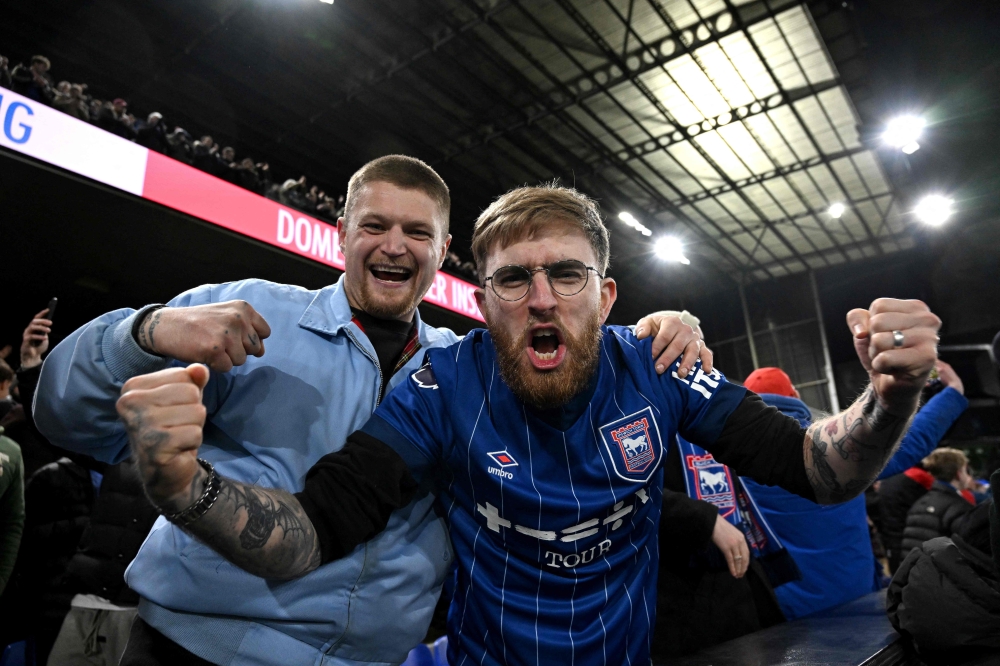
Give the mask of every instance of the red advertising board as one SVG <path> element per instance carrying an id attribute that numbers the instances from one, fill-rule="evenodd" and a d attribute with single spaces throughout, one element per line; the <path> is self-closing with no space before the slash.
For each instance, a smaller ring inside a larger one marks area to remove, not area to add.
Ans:
<path id="1" fill-rule="evenodd" d="M 340 251 L 336 226 L 270 200 L 155 152 L 149 150 L 7 90 L 0 89 L 0 146 L 22 153 L 163 205 L 262 242 L 339 269 L 344 270 L 344 258 Z M 446 309 L 479 321 L 484 321 L 473 296 L 476 286 L 439 271 L 424 300 Z"/>

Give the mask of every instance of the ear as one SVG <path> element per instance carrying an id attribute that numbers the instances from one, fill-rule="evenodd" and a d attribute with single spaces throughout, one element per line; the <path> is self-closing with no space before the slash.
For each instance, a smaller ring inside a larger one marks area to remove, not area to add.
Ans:
<path id="1" fill-rule="evenodd" d="M 485 288 L 481 287 L 477 287 L 474 292 L 475 299 L 481 313 L 488 323 L 489 318 L 486 303 L 486 298 L 487 296 Z"/>
<path id="2" fill-rule="evenodd" d="M 447 255 L 448 250 L 452 241 L 452 237 L 449 233 L 444 240 L 442 244 L 439 258 L 439 262 L 437 268 L 440 269 Z"/>
<path id="3" fill-rule="evenodd" d="M 615 301 L 617 297 L 617 285 L 613 278 L 603 278 L 601 285 L 601 313 L 600 324 L 603 325 L 608 317 Z"/>
<path id="4" fill-rule="evenodd" d="M 341 253 L 346 256 L 345 249 L 345 239 L 348 225 L 346 219 L 343 217 L 339 217 L 337 223 L 338 241 Z"/>

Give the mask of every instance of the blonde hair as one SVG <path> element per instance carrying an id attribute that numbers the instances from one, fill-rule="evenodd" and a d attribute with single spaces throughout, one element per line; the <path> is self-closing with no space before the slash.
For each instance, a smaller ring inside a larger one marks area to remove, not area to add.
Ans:
<path id="1" fill-rule="evenodd" d="M 935 450 L 922 460 L 923 467 L 938 480 L 946 482 L 951 482 L 968 463 L 968 458 L 964 452 L 955 448 L 943 447 Z"/>
<path id="2" fill-rule="evenodd" d="M 545 226 L 554 223 L 568 223 L 577 225 L 587 236 L 598 260 L 597 268 L 602 275 L 607 272 L 610 252 L 609 233 L 602 220 L 598 205 L 594 200 L 574 189 L 562 187 L 552 183 L 534 187 L 521 187 L 510 191 L 496 199 L 479 217 L 475 224 L 472 239 L 472 250 L 480 275 L 484 277 L 487 255 L 497 244 L 501 248 L 507 247 L 519 240 L 530 238 Z"/>
<path id="3" fill-rule="evenodd" d="M 448 233 L 451 202 L 449 188 L 435 170 L 419 159 L 403 155 L 387 155 L 368 162 L 352 175 L 347 188 L 344 217 L 349 218 L 358 196 L 359 191 L 366 185 L 373 182 L 386 182 L 403 189 L 414 189 L 423 192 L 436 202 L 442 212 L 445 223 L 444 234 Z"/>

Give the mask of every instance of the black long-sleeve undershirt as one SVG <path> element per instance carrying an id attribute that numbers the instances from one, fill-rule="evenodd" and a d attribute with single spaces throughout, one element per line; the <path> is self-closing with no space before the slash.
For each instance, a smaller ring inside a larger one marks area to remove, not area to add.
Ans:
<path id="1" fill-rule="evenodd" d="M 307 474 L 305 489 L 296 496 L 317 531 L 323 564 L 338 559 L 384 530 L 392 512 L 410 504 L 419 487 L 402 458 L 389 446 L 360 430 L 352 434 L 343 448 L 320 459 Z M 728 418 L 718 439 L 708 446 L 716 459 L 734 469 L 739 475 L 750 477 L 763 484 L 779 486 L 814 502 L 815 496 L 805 472 L 803 449 L 805 431 L 796 420 L 765 404 L 758 395 L 748 391 L 739 405 Z"/>

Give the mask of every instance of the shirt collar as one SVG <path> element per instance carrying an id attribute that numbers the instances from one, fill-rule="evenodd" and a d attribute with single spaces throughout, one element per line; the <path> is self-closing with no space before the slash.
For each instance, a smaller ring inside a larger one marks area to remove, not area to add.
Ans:
<path id="1" fill-rule="evenodd" d="M 353 314 L 344 287 L 346 275 L 342 275 L 337 282 L 320 290 L 309 304 L 300 318 L 298 325 L 312 331 L 333 336 L 352 324 Z M 423 323 L 418 310 L 415 314 L 418 331 L 418 338 L 423 348 L 437 346 L 443 335 L 435 328 Z"/>

